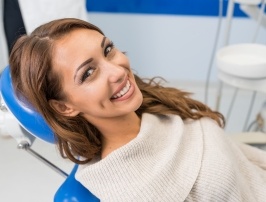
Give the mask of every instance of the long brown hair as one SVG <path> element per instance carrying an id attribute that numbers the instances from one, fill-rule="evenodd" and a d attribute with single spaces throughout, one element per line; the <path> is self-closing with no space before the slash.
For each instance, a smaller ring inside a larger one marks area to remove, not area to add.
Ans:
<path id="1" fill-rule="evenodd" d="M 54 42 L 74 30 L 82 28 L 95 30 L 102 34 L 104 33 L 96 26 L 81 20 L 70 18 L 52 21 L 39 27 L 28 36 L 23 36 L 18 39 L 13 48 L 10 57 L 10 64 L 13 86 L 18 96 L 24 96 L 36 109 L 43 116 L 54 132 L 57 144 L 60 152 L 63 158 L 68 158 L 75 163 L 82 164 L 89 162 L 93 157 L 101 151 L 101 136 L 99 131 L 82 116 L 69 117 L 58 114 L 49 104 L 49 99 L 54 99 L 61 100 L 66 98 L 62 90 L 60 75 L 53 72 L 52 63 L 52 55 Z M 175 114 L 179 115 L 182 119 L 199 119 L 202 117 L 209 117 L 215 120 L 222 127 L 224 123 L 223 116 L 219 113 L 213 111 L 205 105 L 190 98 L 187 93 L 174 88 L 164 87 L 153 79 L 149 81 L 145 81 L 135 75 L 136 82 L 143 94 L 143 102 L 140 108 L 135 112 L 140 116 L 144 113 L 161 114 L 159 115 Z"/>

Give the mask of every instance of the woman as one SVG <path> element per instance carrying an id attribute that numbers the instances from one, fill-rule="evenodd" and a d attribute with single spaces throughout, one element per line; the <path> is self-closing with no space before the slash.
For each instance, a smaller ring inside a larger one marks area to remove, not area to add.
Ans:
<path id="1" fill-rule="evenodd" d="M 11 74 L 14 87 L 19 97 L 23 96 L 42 114 L 55 133 L 61 155 L 81 165 L 75 177 L 102 201 L 235 201 L 265 201 L 266 195 L 266 158 L 265 153 L 256 149 L 234 143 L 227 139 L 221 128 L 224 122 L 223 117 L 220 113 L 214 112 L 203 104 L 189 98 L 187 93 L 171 88 L 164 87 L 152 80 L 146 82 L 132 73 L 129 62 L 125 54 L 114 47 L 113 43 L 106 37 L 100 29 L 90 23 L 75 19 L 61 19 L 43 25 L 38 28 L 29 36 L 22 36 L 14 45 L 10 58 Z"/>

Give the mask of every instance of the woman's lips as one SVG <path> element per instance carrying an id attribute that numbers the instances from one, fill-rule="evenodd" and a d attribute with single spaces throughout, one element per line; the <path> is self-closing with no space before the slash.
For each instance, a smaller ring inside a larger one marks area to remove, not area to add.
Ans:
<path id="1" fill-rule="evenodd" d="M 123 88 L 111 97 L 111 101 L 122 101 L 128 99 L 134 92 L 135 87 L 134 86 L 127 78 L 126 83 Z"/>

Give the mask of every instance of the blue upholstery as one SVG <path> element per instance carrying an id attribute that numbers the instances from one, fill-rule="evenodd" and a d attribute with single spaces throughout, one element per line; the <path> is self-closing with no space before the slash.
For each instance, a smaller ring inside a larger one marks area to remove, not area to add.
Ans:
<path id="1" fill-rule="evenodd" d="M 101 201 L 97 198 L 82 185 L 77 181 L 76 181 L 74 176 L 76 172 L 78 166 L 76 164 L 72 171 L 68 177 L 58 190 L 54 198 L 54 202 L 98 202 Z"/>
<path id="2" fill-rule="evenodd" d="M 28 103 L 18 100 L 14 92 L 12 85 L 10 73 L 10 68 L 6 67 L 1 75 L 0 82 L 0 91 L 3 99 L 8 109 L 17 119 L 23 128 L 24 128 L 30 133 L 36 137 L 51 143 L 55 143 L 54 136 L 52 131 L 45 121 L 42 116 L 31 107 Z M 56 202 L 93 202 L 100 201 L 97 198 L 75 179 L 75 174 L 78 166 L 76 164 L 70 174 L 58 190 L 55 195 L 54 200 Z"/>
<path id="3" fill-rule="evenodd" d="M 36 112 L 33 108 L 31 108 L 24 103 L 23 103 L 19 100 L 17 98 L 13 90 L 10 73 L 10 68 L 6 67 L 3 71 L 1 75 L 0 85 L 2 97 L 8 109 L 16 118 L 19 122 L 21 126 L 27 130 L 28 132 L 37 137 L 48 142 L 53 143 L 55 142 L 54 136 L 52 131 L 46 123 L 42 116 Z"/>

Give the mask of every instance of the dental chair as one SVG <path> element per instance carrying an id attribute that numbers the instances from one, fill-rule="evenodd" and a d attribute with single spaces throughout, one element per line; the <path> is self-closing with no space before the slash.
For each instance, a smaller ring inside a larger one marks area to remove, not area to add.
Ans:
<path id="1" fill-rule="evenodd" d="M 18 143 L 18 147 L 25 150 L 49 166 L 60 174 L 66 177 L 66 179 L 56 192 L 54 199 L 55 202 L 98 202 L 99 200 L 90 192 L 77 181 L 75 179 L 75 174 L 78 166 L 76 164 L 73 169 L 69 175 L 43 157 L 33 150 L 31 148 L 35 137 L 43 140 L 50 143 L 55 143 L 54 135 L 52 131 L 45 121 L 42 116 L 33 109 L 26 101 L 22 101 L 17 98 L 14 92 L 12 85 L 10 73 L 10 68 L 6 67 L 3 71 L 1 75 L 0 82 L 1 104 L 1 113 L 3 120 L 5 126 L 5 122 L 11 130 L 10 135 L 16 139 Z"/>

